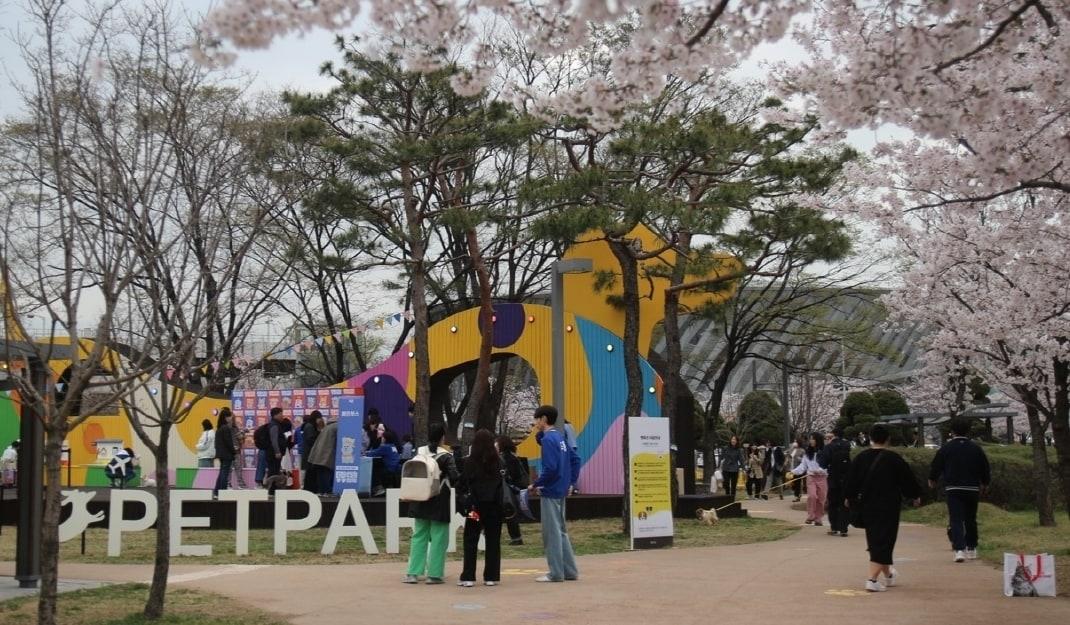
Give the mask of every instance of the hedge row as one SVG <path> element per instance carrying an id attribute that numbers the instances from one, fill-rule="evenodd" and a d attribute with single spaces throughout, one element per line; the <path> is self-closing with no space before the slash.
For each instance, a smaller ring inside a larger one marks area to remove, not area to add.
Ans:
<path id="1" fill-rule="evenodd" d="M 985 444 L 983 447 L 989 459 L 992 476 L 992 481 L 989 490 L 983 500 L 1003 508 L 1012 510 L 1035 509 L 1032 458 L 1032 447 L 1015 445 L 1010 446 Z M 927 481 L 930 467 L 936 449 L 905 447 L 892 448 L 907 460 L 919 482 L 923 487 L 923 501 L 927 503 L 943 499 L 942 489 L 934 490 L 927 489 Z M 1055 472 L 1056 460 L 1054 449 L 1049 449 L 1050 473 L 1050 482 L 1053 497 L 1057 506 L 1062 505 L 1058 478 Z"/>

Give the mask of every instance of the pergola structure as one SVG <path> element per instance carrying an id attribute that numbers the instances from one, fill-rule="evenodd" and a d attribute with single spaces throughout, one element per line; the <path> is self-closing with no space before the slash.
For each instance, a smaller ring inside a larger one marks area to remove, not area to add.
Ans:
<path id="1" fill-rule="evenodd" d="M 1013 419 L 1018 413 L 1009 409 L 1010 403 L 991 403 L 989 404 L 975 404 L 963 412 L 953 416 L 954 418 L 977 419 L 985 419 L 990 430 L 992 419 L 1001 418 L 1006 418 L 1007 444 L 1014 444 Z M 950 421 L 953 417 L 950 412 L 916 412 L 910 413 L 883 416 L 878 420 L 890 424 L 907 425 L 914 424 L 919 434 L 914 446 L 920 447 L 924 445 L 924 427 L 939 425 Z"/>

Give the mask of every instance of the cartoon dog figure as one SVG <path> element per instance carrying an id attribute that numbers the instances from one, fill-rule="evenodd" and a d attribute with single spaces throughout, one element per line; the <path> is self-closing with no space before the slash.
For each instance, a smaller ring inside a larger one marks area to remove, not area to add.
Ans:
<path id="1" fill-rule="evenodd" d="M 707 510 L 699 508 L 696 512 L 696 517 L 700 522 L 709 526 L 712 526 L 718 523 L 719 519 L 716 509 L 712 508 Z"/>
<path id="2" fill-rule="evenodd" d="M 1027 568 L 1022 564 L 1018 564 L 1011 580 L 1012 596 L 1031 597 L 1037 597 L 1038 593 L 1030 580 L 1030 574 Z"/>

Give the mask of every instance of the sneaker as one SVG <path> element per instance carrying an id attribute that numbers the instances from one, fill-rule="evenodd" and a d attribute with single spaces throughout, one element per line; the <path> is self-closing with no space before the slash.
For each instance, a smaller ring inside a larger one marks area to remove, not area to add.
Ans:
<path id="1" fill-rule="evenodd" d="M 403 583 L 408 584 L 416 584 L 419 582 L 419 578 L 414 575 L 407 575 L 402 579 Z"/>
<path id="2" fill-rule="evenodd" d="M 524 544 L 522 538 L 518 538 L 514 539 L 510 539 L 509 545 L 514 546 L 519 546 Z"/>
<path id="3" fill-rule="evenodd" d="M 560 582 L 563 580 L 551 578 L 549 575 L 541 575 L 543 576 L 537 577 L 535 581 L 543 583 L 548 582 Z"/>
<path id="4" fill-rule="evenodd" d="M 815 521 L 812 523 L 816 526 L 823 526 L 823 522 L 819 520 Z"/>
<path id="5" fill-rule="evenodd" d="M 830 530 L 826 533 L 831 536 L 835 536 L 839 535 L 839 532 L 835 530 Z"/>
<path id="6" fill-rule="evenodd" d="M 814 524 L 814 521 L 810 519 L 805 520 L 805 524 L 810 525 Z"/>
<path id="7" fill-rule="evenodd" d="M 890 569 L 890 575 L 886 576 L 884 584 L 887 588 L 893 587 L 897 585 L 897 581 L 899 576 L 897 571 L 894 567 Z"/>
<path id="8" fill-rule="evenodd" d="M 486 586 L 495 586 L 499 585 L 500 582 L 495 580 L 488 580 L 484 582 L 485 587 Z"/>
<path id="9" fill-rule="evenodd" d="M 428 577 L 424 584 L 431 585 L 443 584 L 444 582 L 443 578 L 435 577 Z"/>
<path id="10" fill-rule="evenodd" d="M 848 533 L 847 531 L 843 531 L 839 533 L 841 537 L 848 537 Z"/>
<path id="11" fill-rule="evenodd" d="M 801 502 L 801 498 L 797 497 L 796 497 L 791 501 L 794 502 Z"/>
<path id="12" fill-rule="evenodd" d="M 886 586 L 879 581 L 870 579 L 865 582 L 865 590 L 871 592 L 883 592 L 887 590 Z"/>
<path id="13" fill-rule="evenodd" d="M 567 577 L 566 576 L 565 581 L 577 581 L 580 579 L 577 577 Z"/>
<path id="14" fill-rule="evenodd" d="M 967 549 L 965 552 L 966 560 L 977 560 L 978 556 L 976 549 Z"/>
<path id="15" fill-rule="evenodd" d="M 474 587 L 475 583 L 474 581 L 469 581 L 463 580 L 457 582 L 457 585 L 461 587 Z"/>
<path id="16" fill-rule="evenodd" d="M 964 562 L 966 558 L 964 551 L 960 550 L 955 552 L 954 558 L 954 562 L 959 563 Z"/>

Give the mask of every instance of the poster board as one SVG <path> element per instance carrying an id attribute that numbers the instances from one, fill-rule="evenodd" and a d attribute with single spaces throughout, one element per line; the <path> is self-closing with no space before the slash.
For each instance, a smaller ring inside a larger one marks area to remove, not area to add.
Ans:
<path id="1" fill-rule="evenodd" d="M 631 548 L 644 549 L 667 547 L 673 545 L 673 529 L 669 424 L 667 418 L 629 417 L 629 473 Z"/>
<path id="2" fill-rule="evenodd" d="M 360 474 L 362 455 L 362 437 L 364 418 L 364 397 L 360 396 L 342 397 L 338 402 L 339 412 L 336 448 L 334 484 L 333 493 L 338 494 L 347 489 L 358 490 L 360 483 Z"/>
<path id="3" fill-rule="evenodd" d="M 271 408 L 278 406 L 282 408 L 284 416 L 292 421 L 294 427 L 295 435 L 299 432 L 305 416 L 314 410 L 319 410 L 327 421 L 338 419 L 339 401 L 344 397 L 353 397 L 362 393 L 362 389 L 350 388 L 302 388 L 298 389 L 268 389 L 234 390 L 231 395 L 231 411 L 242 420 L 246 431 L 247 439 L 242 450 L 242 466 L 246 468 L 255 468 L 257 451 L 251 440 L 254 430 L 268 421 Z M 294 446 L 294 466 L 299 466 L 299 459 L 296 455 L 297 446 Z"/>

